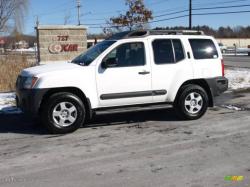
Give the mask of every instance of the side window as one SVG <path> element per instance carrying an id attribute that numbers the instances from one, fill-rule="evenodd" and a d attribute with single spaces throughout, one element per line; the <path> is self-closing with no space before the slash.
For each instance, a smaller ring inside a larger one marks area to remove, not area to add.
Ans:
<path id="1" fill-rule="evenodd" d="M 137 66 L 141 66 L 145 65 L 145 53 L 144 44 L 141 42 L 135 42 L 133 43 L 126 43 L 119 46 L 110 52 L 105 58 L 105 60 L 110 59 L 115 59 L 117 63 L 117 66 L 114 67 L 124 67 Z"/>
<path id="2" fill-rule="evenodd" d="M 154 41 L 153 42 L 153 47 L 155 63 L 158 64 L 166 64 L 171 63 L 178 62 L 184 59 L 185 59 L 185 57 L 183 47 L 181 41 L 178 39 L 172 39 L 174 40 L 166 39 L 159 39 Z M 173 49 L 174 47 L 174 51 Z"/>
<path id="3" fill-rule="evenodd" d="M 156 39 L 158 40 L 154 40 L 152 44 L 153 45 L 154 59 L 156 64 L 163 64 L 174 63 L 175 61 L 174 57 L 172 44 L 171 40 L 167 39 Z"/>
<path id="4" fill-rule="evenodd" d="M 178 39 L 174 39 L 172 40 L 173 44 L 175 53 L 175 58 L 177 63 L 178 62 L 184 59 L 185 59 L 185 57 L 183 47 L 181 41 Z"/>
<path id="5" fill-rule="evenodd" d="M 218 53 L 214 44 L 212 40 L 208 39 L 189 39 L 189 40 L 194 56 L 195 59 L 214 59 L 218 58 Z"/>

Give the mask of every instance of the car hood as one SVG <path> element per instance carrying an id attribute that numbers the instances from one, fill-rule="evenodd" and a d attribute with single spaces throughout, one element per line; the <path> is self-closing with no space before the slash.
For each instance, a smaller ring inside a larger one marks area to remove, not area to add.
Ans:
<path id="1" fill-rule="evenodd" d="M 41 65 L 29 68 L 23 70 L 21 74 L 23 76 L 39 76 L 43 74 L 46 74 L 56 72 L 67 71 L 76 69 L 80 69 L 84 67 L 76 64 L 75 64 L 67 62 L 56 62 L 54 63 L 45 65 Z"/>

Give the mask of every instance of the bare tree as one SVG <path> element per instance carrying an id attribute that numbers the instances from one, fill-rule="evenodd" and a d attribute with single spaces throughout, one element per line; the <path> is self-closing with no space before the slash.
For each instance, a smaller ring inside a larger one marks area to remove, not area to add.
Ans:
<path id="1" fill-rule="evenodd" d="M 10 23 L 14 23 L 14 27 L 18 29 L 18 30 L 22 30 L 24 22 L 24 18 L 27 11 L 28 3 L 29 0 L 0 0 L 0 32 L 6 32 L 8 27 L 12 24 Z"/>
<path id="2" fill-rule="evenodd" d="M 145 7 L 144 0 L 125 0 L 125 4 L 128 6 L 128 10 L 125 14 L 121 14 L 117 17 L 113 17 L 110 19 L 111 23 L 107 23 L 113 28 L 119 31 L 122 29 L 120 28 L 124 28 L 127 30 L 137 29 L 141 29 L 149 25 L 147 25 L 149 21 L 153 19 L 152 15 L 152 11 L 151 11 Z"/>
<path id="3" fill-rule="evenodd" d="M 69 24 L 71 17 L 71 13 L 70 12 L 66 12 L 64 16 L 64 25 L 65 25 Z"/>

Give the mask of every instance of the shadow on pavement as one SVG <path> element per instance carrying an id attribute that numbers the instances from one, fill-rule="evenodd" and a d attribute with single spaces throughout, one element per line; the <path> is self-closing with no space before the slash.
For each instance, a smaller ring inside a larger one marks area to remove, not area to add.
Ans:
<path id="1" fill-rule="evenodd" d="M 177 121 L 179 120 L 174 113 L 173 109 L 166 109 L 162 110 L 147 111 L 130 113 L 116 114 L 102 115 L 96 116 L 87 124 L 86 124 L 84 128 L 91 128 L 96 127 L 127 124 L 134 123 L 140 123 L 150 121 Z M 0 133 L 7 133 L 30 134 L 44 135 L 49 134 L 43 126 L 39 124 L 39 121 L 35 121 L 29 118 L 22 114 L 0 114 Z"/>

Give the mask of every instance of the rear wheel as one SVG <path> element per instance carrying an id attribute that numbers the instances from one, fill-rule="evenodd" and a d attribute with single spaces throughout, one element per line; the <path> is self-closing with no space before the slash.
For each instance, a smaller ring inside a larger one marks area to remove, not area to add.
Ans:
<path id="1" fill-rule="evenodd" d="M 85 116 L 86 114 L 84 105 L 80 98 L 73 94 L 65 92 L 61 92 L 63 93 L 58 93 L 54 94 L 51 96 L 49 98 L 45 103 L 42 110 L 42 119 L 43 123 L 48 129 L 51 133 L 60 134 L 69 133 L 74 131 L 78 129 L 84 122 Z"/>
<path id="2" fill-rule="evenodd" d="M 204 115 L 207 110 L 208 106 L 208 96 L 205 90 L 201 87 L 197 85 L 195 85 L 189 84 L 191 85 L 187 85 L 181 88 L 181 92 L 177 99 L 175 103 L 175 108 L 178 116 L 179 116 L 183 119 L 193 120 L 198 119 Z"/>

